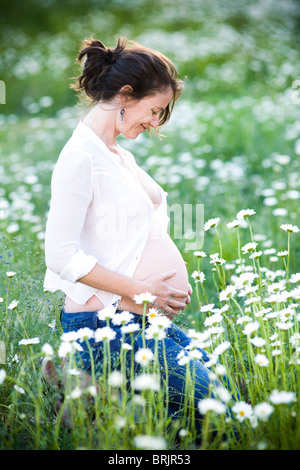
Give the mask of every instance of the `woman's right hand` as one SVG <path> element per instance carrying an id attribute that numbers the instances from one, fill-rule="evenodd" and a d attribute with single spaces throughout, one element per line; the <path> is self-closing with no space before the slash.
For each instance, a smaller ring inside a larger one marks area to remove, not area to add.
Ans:
<path id="1" fill-rule="evenodd" d="M 153 304 L 154 308 L 162 309 L 166 314 L 172 316 L 176 315 L 185 309 L 187 301 L 189 297 L 189 293 L 175 288 L 169 285 L 167 281 L 176 275 L 176 270 L 175 270 L 165 272 L 152 275 L 145 279 L 144 279 L 143 283 L 145 286 L 145 292 L 149 292 L 156 297 L 156 298 Z"/>

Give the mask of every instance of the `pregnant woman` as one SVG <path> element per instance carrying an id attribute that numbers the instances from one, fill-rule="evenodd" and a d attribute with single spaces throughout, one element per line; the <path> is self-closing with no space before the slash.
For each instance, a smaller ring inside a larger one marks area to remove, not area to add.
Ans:
<path id="1" fill-rule="evenodd" d="M 166 193 L 153 179 L 136 164 L 134 157 L 117 143 L 118 134 L 130 139 L 136 139 L 140 133 L 152 128 L 156 130 L 170 118 L 172 109 L 182 90 L 182 83 L 177 77 L 177 72 L 171 61 L 160 53 L 120 38 L 114 50 L 107 48 L 99 40 L 89 39 L 84 42 L 78 61 L 84 62 L 82 73 L 73 87 L 88 97 L 93 105 L 62 150 L 53 173 L 51 189 L 52 193 L 46 232 L 45 249 L 47 269 L 44 287 L 49 291 L 62 290 L 65 294 L 65 301 L 61 316 L 62 327 L 65 332 L 87 327 L 95 330 L 107 325 L 98 315 L 105 307 L 114 307 L 117 312 L 125 310 L 131 312 L 134 323 L 142 323 L 143 305 L 134 302 L 135 295 L 148 292 L 155 296 L 154 307 L 170 318 L 182 311 L 190 301 L 191 290 L 185 264 L 180 253 L 167 233 L 168 223 Z M 167 352 L 170 414 L 178 409 L 183 400 L 185 383 L 185 368 L 178 365 L 177 355 L 190 343 L 185 333 L 171 322 L 164 341 Z M 208 393 L 209 377 L 204 362 L 207 358 L 204 351 L 202 361 L 196 359 L 195 409 L 198 401 Z M 91 340 L 94 357 L 94 368 L 97 374 L 101 374 L 103 361 L 102 344 Z M 117 358 L 121 347 L 121 326 L 111 325 L 117 335 L 110 343 L 111 356 Z M 91 370 L 91 360 L 89 352 L 81 353 L 80 365 L 88 374 Z M 141 347 L 141 335 L 136 334 L 132 355 Z M 161 367 L 165 367 L 163 351 L 158 350 Z M 147 339 L 146 346 L 154 349 L 154 342 Z M 127 356 L 130 362 L 130 352 Z"/>

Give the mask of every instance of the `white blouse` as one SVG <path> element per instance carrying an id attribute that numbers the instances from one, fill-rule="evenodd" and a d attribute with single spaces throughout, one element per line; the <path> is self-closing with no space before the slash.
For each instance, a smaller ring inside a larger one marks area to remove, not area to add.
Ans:
<path id="1" fill-rule="evenodd" d="M 53 292 L 61 290 L 78 304 L 84 304 L 95 294 L 106 307 L 119 300 L 120 296 L 85 285 L 77 280 L 91 271 L 97 263 L 113 271 L 130 276 L 134 274 L 149 235 L 162 236 L 167 233 L 168 223 L 166 193 L 147 173 L 140 169 L 146 178 L 150 178 L 161 194 L 161 204 L 156 210 L 151 200 L 140 184 L 134 178 L 128 169 L 122 165 L 120 157 L 109 150 L 102 140 L 87 126 L 80 121 L 71 137 L 62 150 L 53 172 L 51 184 L 51 198 L 46 230 L 45 244 L 46 272 L 44 283 L 45 290 Z M 132 165 L 136 165 L 133 155 L 121 147 L 122 154 Z"/>

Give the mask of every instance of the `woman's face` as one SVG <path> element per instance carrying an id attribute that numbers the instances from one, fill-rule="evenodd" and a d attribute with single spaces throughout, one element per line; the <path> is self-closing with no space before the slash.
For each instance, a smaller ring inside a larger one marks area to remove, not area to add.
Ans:
<path id="1" fill-rule="evenodd" d="M 123 117 L 123 124 L 120 120 L 118 127 L 119 132 L 126 137 L 132 139 L 137 138 L 139 134 L 143 132 L 150 127 L 157 128 L 159 123 L 161 112 L 166 108 L 173 98 L 173 91 L 171 87 L 168 87 L 164 92 L 160 92 L 146 97 L 140 100 L 130 100 L 124 105 L 125 113 Z"/>

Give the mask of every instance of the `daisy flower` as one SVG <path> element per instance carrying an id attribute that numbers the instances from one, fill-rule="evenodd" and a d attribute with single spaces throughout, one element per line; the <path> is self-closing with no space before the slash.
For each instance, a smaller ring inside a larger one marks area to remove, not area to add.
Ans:
<path id="1" fill-rule="evenodd" d="M 259 252 L 254 251 L 249 257 L 251 259 L 255 259 L 259 258 L 262 254 L 262 251 L 257 251 Z"/>
<path id="2" fill-rule="evenodd" d="M 204 399 L 198 402 L 198 408 L 201 414 L 204 415 L 208 412 L 211 411 L 215 412 L 217 414 L 222 414 L 226 412 L 226 406 L 221 402 L 215 399 L 211 398 L 204 398 Z"/>
<path id="3" fill-rule="evenodd" d="M 196 251 L 192 254 L 198 258 L 203 258 L 207 256 L 205 252 L 201 251 Z"/>
<path id="4" fill-rule="evenodd" d="M 255 361 L 259 366 L 263 367 L 267 367 L 269 365 L 269 361 L 267 357 L 265 355 L 261 354 L 257 354 L 255 357 Z"/>
<path id="5" fill-rule="evenodd" d="M 233 405 L 232 410 L 236 415 L 237 419 L 241 422 L 245 420 L 247 418 L 251 418 L 253 412 L 252 407 L 251 405 L 246 403 L 247 402 L 240 401 L 242 402 L 238 402 Z"/>
<path id="6" fill-rule="evenodd" d="M 231 345 L 229 341 L 223 341 L 222 343 L 218 344 L 218 345 L 215 349 L 213 353 L 215 355 L 219 356 L 229 348 L 230 348 Z"/>
<path id="7" fill-rule="evenodd" d="M 148 292 L 146 292 L 138 295 L 137 294 L 134 296 L 134 300 L 136 303 L 136 304 L 153 303 L 156 298 L 157 297 L 153 295 Z"/>
<path id="8" fill-rule="evenodd" d="M 58 351 L 58 356 L 62 358 L 66 357 L 68 354 L 72 354 L 77 351 L 83 351 L 83 348 L 75 341 L 71 342 L 63 341 L 60 345 Z"/>
<path id="9" fill-rule="evenodd" d="M 8 305 L 8 309 L 13 310 L 16 308 L 19 302 L 19 301 L 14 300 Z"/>
<path id="10" fill-rule="evenodd" d="M 296 396 L 294 392 L 283 391 L 273 390 L 269 398 L 272 403 L 276 405 L 277 404 L 288 404 L 295 401 L 296 400 Z"/>
<path id="11" fill-rule="evenodd" d="M 144 373 L 139 375 L 134 379 L 133 384 L 134 389 L 139 391 L 148 390 L 158 391 L 160 389 L 160 385 L 159 376 L 155 374 L 150 374 Z"/>
<path id="12" fill-rule="evenodd" d="M 125 311 L 125 310 L 120 313 L 116 313 L 113 317 L 112 319 L 112 323 L 115 325 L 125 325 L 130 322 L 130 320 L 134 318 L 133 313 L 132 315 L 129 311 Z"/>
<path id="13" fill-rule="evenodd" d="M 218 397 L 221 401 L 226 403 L 231 400 L 231 395 L 230 393 L 224 386 L 220 385 L 216 387 L 215 392 Z"/>
<path id="14" fill-rule="evenodd" d="M 220 218 L 216 217 L 218 218 L 209 219 L 204 225 L 204 231 L 206 231 L 212 228 L 218 227 L 217 226 L 220 221 Z"/>
<path id="15" fill-rule="evenodd" d="M 163 315 L 156 315 L 158 316 L 149 318 L 149 323 L 156 326 L 160 329 L 168 329 L 171 325 L 171 320 L 167 317 Z"/>
<path id="16" fill-rule="evenodd" d="M 277 256 L 282 257 L 287 256 L 288 254 L 288 250 L 283 250 L 285 251 L 281 251 L 277 252 Z"/>
<path id="17" fill-rule="evenodd" d="M 292 274 L 291 279 L 290 277 L 290 282 L 293 283 L 300 283 L 300 273 L 295 273 L 297 274 Z"/>
<path id="18" fill-rule="evenodd" d="M 42 351 L 44 355 L 48 358 L 52 358 L 54 356 L 54 352 L 52 347 L 49 343 L 45 343 L 42 348 Z"/>
<path id="19" fill-rule="evenodd" d="M 108 380 L 108 384 L 113 387 L 115 387 L 117 388 L 122 386 L 124 382 L 124 376 L 120 371 L 116 370 L 109 375 Z"/>
<path id="20" fill-rule="evenodd" d="M 230 229 L 238 227 L 240 225 L 240 221 L 236 219 L 231 222 L 227 223 L 227 228 Z"/>
<path id="21" fill-rule="evenodd" d="M 241 210 L 237 213 L 236 218 L 236 219 L 240 220 L 241 219 L 246 218 L 250 216 L 255 214 L 256 212 L 252 209 L 248 209 L 244 210 Z"/>
<path id="22" fill-rule="evenodd" d="M 110 341 L 114 339 L 116 335 L 116 333 L 112 328 L 108 327 L 105 327 L 101 328 L 97 328 L 95 331 L 95 338 L 96 342 L 106 341 Z"/>
<path id="23" fill-rule="evenodd" d="M 299 228 L 295 225 L 287 224 L 283 224 L 279 227 L 283 230 L 287 232 L 293 233 L 292 232 L 296 233 L 299 232 Z"/>
<path id="24" fill-rule="evenodd" d="M 24 339 L 20 340 L 18 344 L 20 345 L 24 345 L 37 344 L 40 342 L 40 339 L 37 337 L 33 338 Z"/>
<path id="25" fill-rule="evenodd" d="M 195 282 L 199 282 L 203 283 L 203 282 L 205 279 L 205 274 L 203 272 L 197 271 L 195 269 L 191 275 L 191 276 L 194 280 Z"/>
<path id="26" fill-rule="evenodd" d="M 261 347 L 265 345 L 266 344 L 266 340 L 262 338 L 258 337 L 253 337 L 255 338 L 251 338 L 250 341 L 253 345 L 257 347 Z"/>
<path id="27" fill-rule="evenodd" d="M 260 325 L 261 324 L 257 321 L 253 321 L 245 325 L 243 332 L 247 336 L 252 334 L 255 331 L 259 329 Z"/>
<path id="28" fill-rule="evenodd" d="M 154 356 L 153 352 L 148 348 L 141 348 L 136 352 L 135 357 L 135 359 L 137 363 L 144 367 L 148 365 L 152 360 Z"/>
<path id="29" fill-rule="evenodd" d="M 3 383 L 6 377 L 6 373 L 5 369 L 1 369 L 0 372 L 0 385 Z"/>
<path id="30" fill-rule="evenodd" d="M 79 387 L 76 387 L 75 389 L 71 391 L 71 392 L 67 397 L 67 398 L 76 399 L 80 398 L 83 392 L 82 391 Z"/>
<path id="31" fill-rule="evenodd" d="M 254 413 L 256 417 L 262 420 L 264 420 L 268 418 L 272 413 L 274 411 L 274 407 L 268 403 L 266 402 L 262 402 L 254 407 Z"/>
<path id="32" fill-rule="evenodd" d="M 11 272 L 6 272 L 7 277 L 11 278 L 17 273 L 15 272 L 9 271 Z"/>
<path id="33" fill-rule="evenodd" d="M 222 322 L 223 318 L 221 314 L 220 313 L 216 313 L 206 318 L 204 322 L 204 326 L 210 326 L 216 323 Z"/>
<path id="34" fill-rule="evenodd" d="M 14 389 L 21 394 L 25 394 L 25 392 L 23 388 L 17 385 L 14 385 Z"/>
<path id="35" fill-rule="evenodd" d="M 116 308 L 115 306 L 107 306 L 109 307 L 104 307 L 104 308 L 98 311 L 97 315 L 98 319 L 104 321 L 112 319 L 115 314 Z"/>
<path id="36" fill-rule="evenodd" d="M 151 339 L 162 340 L 166 337 L 166 333 L 164 329 L 155 324 L 151 324 L 145 331 L 145 338 L 147 339 Z"/>
<path id="37" fill-rule="evenodd" d="M 215 304 L 211 303 L 213 304 L 208 304 L 201 306 L 200 311 L 205 313 L 206 312 L 211 312 L 214 307 Z"/>
<path id="38" fill-rule="evenodd" d="M 140 330 L 140 325 L 137 323 L 130 323 L 130 324 L 122 326 L 121 329 L 122 334 L 134 333 L 135 332 Z"/>
<path id="39" fill-rule="evenodd" d="M 255 242 L 250 242 L 246 244 L 241 248 L 244 254 L 248 252 L 251 252 L 255 250 L 257 245 L 257 243 Z"/>
<path id="40" fill-rule="evenodd" d="M 80 342 L 83 342 L 88 340 L 94 337 L 94 330 L 88 327 L 81 327 L 77 332 L 77 337 Z"/>
<path id="41" fill-rule="evenodd" d="M 160 315 L 159 312 L 159 310 L 155 308 L 149 308 L 147 315 L 148 319 L 148 321 L 151 321 L 152 318 L 155 318 Z"/>
<path id="42" fill-rule="evenodd" d="M 145 450 L 161 450 L 166 449 L 167 445 L 166 440 L 162 437 L 156 436 L 142 435 L 138 435 L 134 437 L 134 443 L 137 448 Z"/>
<path id="43" fill-rule="evenodd" d="M 236 291 L 236 287 L 234 286 L 228 285 L 224 290 L 220 292 L 219 297 L 220 301 L 225 301 L 229 299 L 231 297 L 235 295 Z"/>
<path id="44" fill-rule="evenodd" d="M 217 253 L 210 255 L 211 260 L 210 263 L 211 264 L 216 264 L 214 265 L 218 264 L 222 265 L 227 262 L 225 261 L 227 260 L 225 260 L 221 258 L 220 259 L 219 253 Z"/>

